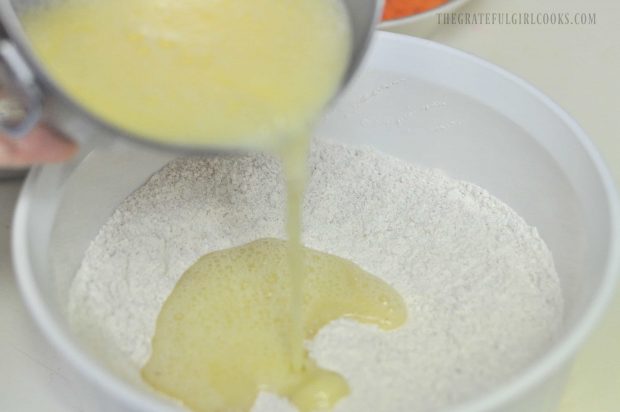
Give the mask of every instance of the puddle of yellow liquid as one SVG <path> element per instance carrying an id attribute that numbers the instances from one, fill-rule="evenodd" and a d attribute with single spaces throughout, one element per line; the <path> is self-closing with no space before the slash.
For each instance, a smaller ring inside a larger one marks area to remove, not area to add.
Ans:
<path id="1" fill-rule="evenodd" d="M 287 398 L 302 411 L 327 410 L 349 392 L 346 381 L 335 372 L 319 368 L 304 350 L 300 368 L 293 368 L 288 350 L 290 329 L 294 327 L 288 309 L 291 304 L 291 289 L 294 277 L 289 272 L 287 242 L 276 239 L 261 239 L 242 246 L 207 254 L 186 271 L 165 303 L 158 319 L 150 358 L 142 371 L 143 378 L 155 388 L 180 400 L 195 411 L 249 410 L 260 390 L 272 391 Z M 305 339 L 310 339 L 325 325 L 336 318 L 344 317 L 390 329 L 400 326 L 406 320 L 406 309 L 400 296 L 388 285 L 347 260 L 303 247 L 300 255 L 305 275 L 302 298 L 301 322 Z"/>

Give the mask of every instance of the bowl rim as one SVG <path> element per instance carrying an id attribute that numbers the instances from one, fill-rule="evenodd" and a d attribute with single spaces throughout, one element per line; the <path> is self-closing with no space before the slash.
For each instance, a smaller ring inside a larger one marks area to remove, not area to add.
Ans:
<path id="1" fill-rule="evenodd" d="M 387 29 L 409 24 L 415 23 L 434 16 L 441 13 L 445 13 L 457 9 L 471 0 L 448 0 L 448 2 L 436 7 L 423 12 L 410 15 L 403 17 L 393 19 L 383 20 L 380 21 L 377 27 L 380 29 Z"/>
<path id="2" fill-rule="evenodd" d="M 613 178 L 603 158 L 585 132 L 573 118 L 556 103 L 528 82 L 502 68 L 471 54 L 431 41 L 400 34 L 381 32 L 376 35 L 384 41 L 396 41 L 407 42 L 419 48 L 430 48 L 489 70 L 522 88 L 547 107 L 574 133 L 577 142 L 589 157 L 605 191 L 610 218 L 610 238 L 608 246 L 609 251 L 600 287 L 595 292 L 591 304 L 572 329 L 546 353 L 510 380 L 493 389 L 470 400 L 448 408 L 448 412 L 478 412 L 492 410 L 518 398 L 542 383 L 563 367 L 567 365 L 599 321 L 615 294 L 615 287 L 620 277 L 620 202 Z M 114 401 L 138 410 L 167 410 L 166 405 L 156 398 L 140 392 L 95 361 L 75 340 L 65 333 L 46 307 L 34 276 L 29 257 L 27 223 L 33 201 L 31 194 L 40 175 L 45 172 L 47 166 L 37 166 L 31 170 L 21 190 L 15 209 L 12 234 L 12 255 L 17 282 L 25 305 L 38 326 L 51 344 L 83 377 L 106 392 Z"/>

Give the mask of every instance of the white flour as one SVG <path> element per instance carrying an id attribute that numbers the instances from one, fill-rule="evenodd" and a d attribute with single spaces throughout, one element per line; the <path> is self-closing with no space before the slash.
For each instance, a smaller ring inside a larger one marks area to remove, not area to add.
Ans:
<path id="1" fill-rule="evenodd" d="M 539 356 L 552 341 L 562 318 L 562 297 L 550 252 L 533 228 L 529 227 L 514 211 L 475 185 L 451 179 L 438 170 L 425 170 L 368 149 L 355 149 L 327 143 L 315 144 L 311 162 L 311 176 L 304 207 L 304 242 L 307 246 L 347 258 L 389 283 L 403 296 L 409 310 L 409 322 L 397 331 L 386 332 L 348 320 L 335 321 L 323 329 L 308 347 L 319 364 L 345 375 L 353 393 L 338 404 L 335 411 L 432 411 L 473 396 L 509 378 Z M 185 159 L 172 162 L 121 204 L 89 247 L 71 289 L 69 308 L 72 327 L 111 368 L 137 382 L 137 371 L 147 360 L 158 311 L 186 268 L 206 252 L 231 247 L 263 237 L 283 237 L 284 192 L 277 160 L 263 154 L 234 158 Z M 293 410 L 287 403 L 270 394 L 261 394 L 253 411 Z"/>

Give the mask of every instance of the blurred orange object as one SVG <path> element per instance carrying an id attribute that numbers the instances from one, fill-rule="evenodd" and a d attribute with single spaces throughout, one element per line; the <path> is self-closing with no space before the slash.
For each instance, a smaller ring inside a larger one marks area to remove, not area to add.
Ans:
<path id="1" fill-rule="evenodd" d="M 383 14 L 383 20 L 388 20 L 401 18 L 427 11 L 437 7 L 447 2 L 449 0 L 386 0 L 386 2 Z"/>

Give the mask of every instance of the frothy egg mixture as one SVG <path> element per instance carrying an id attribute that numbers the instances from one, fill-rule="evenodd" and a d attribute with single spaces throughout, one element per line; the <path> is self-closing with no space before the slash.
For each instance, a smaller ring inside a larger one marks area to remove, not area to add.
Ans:
<path id="1" fill-rule="evenodd" d="M 261 388 L 286 396 L 301 411 L 326 410 L 349 391 L 346 381 L 336 373 L 319 367 L 304 353 L 302 368 L 292 370 L 288 347 L 287 332 L 294 328 L 286 308 L 290 307 L 290 278 L 288 270 L 286 242 L 278 239 L 262 239 L 236 248 L 208 254 L 195 263 L 183 276 L 166 302 L 158 320 L 152 355 L 142 372 L 145 380 L 165 392 L 185 401 L 191 408 L 202 411 L 249 410 Z M 302 302 L 303 314 L 302 321 L 304 337 L 310 339 L 328 322 L 344 316 L 392 330 L 402 324 L 406 317 L 403 300 L 387 284 L 367 273 L 351 262 L 335 256 L 304 248 L 302 258 L 305 275 Z"/>
<path id="2" fill-rule="evenodd" d="M 301 201 L 305 183 L 305 162 L 311 125 L 340 84 L 350 53 L 350 34 L 347 14 L 340 2 L 330 0 L 64 0 L 49 7 L 32 10 L 24 17 L 25 27 L 38 56 L 52 75 L 75 99 L 98 116 L 130 132 L 161 142 L 213 147 L 258 148 L 279 152 L 283 160 L 288 192 L 288 243 L 274 239 L 261 239 L 244 246 L 208 254 L 188 269 L 172 292 L 159 315 L 150 358 L 142 372 L 143 379 L 158 390 L 177 399 L 196 411 L 249 410 L 261 389 L 284 395 L 302 411 L 330 408 L 350 390 L 341 375 L 319 368 L 308 356 L 302 343 L 330 321 L 344 316 L 390 329 L 403 325 L 407 314 L 402 299 L 391 287 L 344 259 L 303 248 L 300 243 Z"/>

